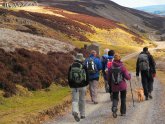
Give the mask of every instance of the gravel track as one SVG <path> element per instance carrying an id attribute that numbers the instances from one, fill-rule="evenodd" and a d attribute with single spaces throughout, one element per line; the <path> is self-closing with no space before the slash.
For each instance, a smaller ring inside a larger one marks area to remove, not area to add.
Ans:
<path id="1" fill-rule="evenodd" d="M 129 81 L 128 83 L 127 100 L 127 113 L 125 117 L 120 116 L 119 110 L 118 113 L 119 116 L 115 119 L 113 118 L 111 110 L 111 104 L 112 104 L 110 100 L 109 95 L 108 93 L 105 93 L 104 89 L 100 89 L 98 95 L 99 99 L 99 103 L 98 105 L 94 105 L 91 101 L 90 103 L 90 98 L 87 98 L 86 111 L 86 117 L 85 119 L 80 121 L 81 122 L 76 122 L 71 114 L 71 112 L 67 113 L 65 116 L 57 118 L 58 119 L 45 123 L 46 124 L 78 124 L 76 123 L 83 124 L 110 124 L 108 123 L 117 124 L 164 124 L 165 122 L 165 101 L 163 97 L 158 97 L 160 96 L 164 96 L 164 90 L 162 86 L 158 80 L 156 78 L 154 84 L 153 99 L 152 99 L 138 103 L 140 102 L 137 102 L 136 94 L 134 92 L 135 106 L 136 107 L 133 107 L 131 98 L 131 94 L 129 85 Z M 134 90 L 137 86 L 137 85 L 140 86 L 140 84 L 134 83 L 135 81 L 135 79 L 133 75 L 132 86 Z"/>

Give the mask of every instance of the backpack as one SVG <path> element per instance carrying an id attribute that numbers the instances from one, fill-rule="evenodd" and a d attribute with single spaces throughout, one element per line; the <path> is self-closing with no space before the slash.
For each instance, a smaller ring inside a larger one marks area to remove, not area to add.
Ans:
<path id="1" fill-rule="evenodd" d="M 121 83 L 123 79 L 123 74 L 121 70 L 121 65 L 120 67 L 116 67 L 112 66 L 111 70 L 112 74 L 111 80 L 113 84 L 117 85 Z"/>
<path id="2" fill-rule="evenodd" d="M 96 65 L 94 61 L 94 59 L 90 58 L 87 60 L 86 67 L 87 65 L 87 70 L 89 74 L 94 74 L 98 72 L 97 66 Z"/>
<path id="3" fill-rule="evenodd" d="M 82 64 L 78 62 L 74 62 L 71 66 L 70 72 L 69 73 L 69 77 L 70 81 L 76 84 L 81 84 L 85 81 L 87 80 L 85 69 L 83 68 L 83 64 Z"/>
<path id="4" fill-rule="evenodd" d="M 104 56 L 102 56 L 102 70 L 104 74 L 105 72 L 105 71 L 107 68 L 107 64 L 109 60 L 109 59 Z"/>
<path id="5" fill-rule="evenodd" d="M 113 59 L 110 59 L 107 63 L 107 68 L 110 69 L 112 65 Z"/>
<path id="6" fill-rule="evenodd" d="M 139 70 L 141 71 L 145 70 L 149 70 L 150 69 L 149 64 L 149 59 L 147 54 L 140 54 L 138 58 L 139 60 Z"/>

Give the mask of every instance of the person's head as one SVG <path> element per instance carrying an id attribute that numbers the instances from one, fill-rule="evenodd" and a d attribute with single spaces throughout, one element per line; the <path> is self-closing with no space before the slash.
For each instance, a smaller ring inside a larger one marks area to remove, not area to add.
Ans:
<path id="1" fill-rule="evenodd" d="M 97 53 L 95 50 L 91 50 L 91 54 L 96 57 Z"/>
<path id="2" fill-rule="evenodd" d="M 110 50 L 109 52 L 108 50 L 108 56 L 114 56 L 115 52 L 114 50 Z"/>
<path id="3" fill-rule="evenodd" d="M 120 61 L 121 59 L 121 57 L 119 53 L 115 53 L 114 57 L 114 61 Z"/>
<path id="4" fill-rule="evenodd" d="M 107 47 L 104 51 L 104 54 L 107 55 L 108 55 L 109 49 Z"/>
<path id="5" fill-rule="evenodd" d="M 82 53 L 77 53 L 76 57 L 75 55 L 75 60 L 77 60 L 83 62 L 85 59 Z"/>
<path id="6" fill-rule="evenodd" d="M 148 47 L 144 47 L 143 50 L 143 52 L 148 52 Z"/>

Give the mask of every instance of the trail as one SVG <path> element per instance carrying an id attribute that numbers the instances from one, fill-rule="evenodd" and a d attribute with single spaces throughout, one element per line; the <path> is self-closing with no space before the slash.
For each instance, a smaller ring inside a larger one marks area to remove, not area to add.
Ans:
<path id="1" fill-rule="evenodd" d="M 127 101 L 127 115 L 124 117 L 120 116 L 119 110 L 117 119 L 114 119 L 112 115 L 111 108 L 111 104 L 112 104 L 110 100 L 109 95 L 108 93 L 105 93 L 104 89 L 100 89 L 98 94 L 99 100 L 99 104 L 95 105 L 91 102 L 90 103 L 90 99 L 87 99 L 86 110 L 86 118 L 80 121 L 79 124 L 110 124 L 108 123 L 117 124 L 164 124 L 165 120 L 165 110 L 164 112 L 165 105 L 165 101 L 163 97 L 159 97 L 159 96 L 163 96 L 164 92 L 163 88 L 157 79 L 156 79 L 154 83 L 153 99 L 147 100 L 149 101 L 137 102 L 137 100 L 136 96 L 134 93 L 135 103 L 135 107 L 133 107 L 131 99 L 130 89 L 128 86 Z M 45 123 L 46 124 L 77 124 L 74 119 L 70 111 L 68 114 L 55 120 Z M 132 82 L 133 86 L 133 89 L 137 87 L 134 82 Z"/>
<path id="2" fill-rule="evenodd" d="M 71 112 L 62 117 L 60 117 L 55 120 L 50 121 L 44 124 L 78 124 L 76 123 L 83 124 L 110 124 L 108 123 L 115 124 L 164 124 L 165 122 L 165 103 L 164 96 L 163 98 L 165 92 L 164 88 L 161 84 L 157 79 L 155 79 L 154 84 L 154 90 L 152 94 L 154 98 L 147 101 L 139 102 L 138 103 L 137 98 L 135 93 L 133 90 L 135 102 L 135 107 L 133 107 L 132 102 L 131 95 L 131 91 L 129 86 L 129 82 L 127 82 L 128 86 L 127 95 L 127 113 L 125 117 L 119 116 L 120 114 L 118 110 L 118 117 L 115 119 L 113 118 L 111 110 L 111 106 L 112 102 L 110 100 L 110 95 L 107 93 L 105 93 L 104 88 L 99 90 L 98 94 L 99 104 L 95 105 L 90 101 L 90 98 L 87 98 L 86 109 L 86 118 L 82 120 L 79 122 L 75 122 L 75 121 L 71 113 Z M 135 75 L 136 74 L 132 73 L 132 85 L 133 89 L 137 88 L 138 87 L 142 85 L 136 81 Z M 137 56 L 140 52 L 136 52 L 127 56 L 122 59 L 124 61 L 133 57 Z M 162 43 L 158 43 L 158 47 L 149 50 L 153 51 L 159 49 L 165 48 L 165 43 L 160 42 Z"/>

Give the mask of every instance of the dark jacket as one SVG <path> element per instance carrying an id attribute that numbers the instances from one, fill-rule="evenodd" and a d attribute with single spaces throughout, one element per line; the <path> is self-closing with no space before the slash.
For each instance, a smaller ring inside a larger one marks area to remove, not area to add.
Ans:
<path id="1" fill-rule="evenodd" d="M 93 59 L 95 64 L 96 64 L 98 71 L 97 73 L 93 74 L 89 74 L 89 81 L 96 80 L 100 79 L 99 78 L 99 72 L 102 68 L 102 66 L 101 62 L 99 58 L 93 56 L 95 55 L 91 54 L 89 57 Z M 88 57 L 85 61 L 85 65 L 87 65 L 87 62 L 89 58 Z"/>
<path id="2" fill-rule="evenodd" d="M 149 64 L 150 70 L 148 71 L 152 74 L 156 74 L 156 69 L 155 68 L 156 64 L 154 60 L 152 55 L 148 52 L 142 52 L 139 54 L 147 54 L 148 56 Z M 137 59 L 136 66 L 136 75 L 139 76 L 140 69 L 139 68 L 139 62 L 140 64 L 139 59 Z"/>
<path id="3" fill-rule="evenodd" d="M 76 60 L 74 61 L 77 62 L 83 65 L 83 69 L 85 69 L 86 74 L 86 78 L 87 80 L 86 81 L 79 83 L 81 84 L 76 84 L 73 82 L 71 82 L 70 77 L 69 75 L 71 70 L 71 65 L 68 72 L 68 81 L 70 88 L 79 88 L 87 86 L 89 83 L 88 79 L 89 80 L 86 66 L 83 64 L 83 62 Z"/>
<path id="4" fill-rule="evenodd" d="M 127 85 L 125 79 L 128 80 L 132 79 L 131 78 L 131 77 L 127 70 L 124 66 L 122 62 L 120 61 L 114 61 L 113 60 L 112 65 L 108 70 L 108 80 L 110 87 L 111 85 L 112 91 L 113 92 L 115 92 L 122 91 L 127 89 Z M 123 75 L 123 79 L 122 82 L 117 85 L 113 84 L 111 80 L 112 78 L 112 66 L 117 67 L 121 67 L 121 71 Z"/>

